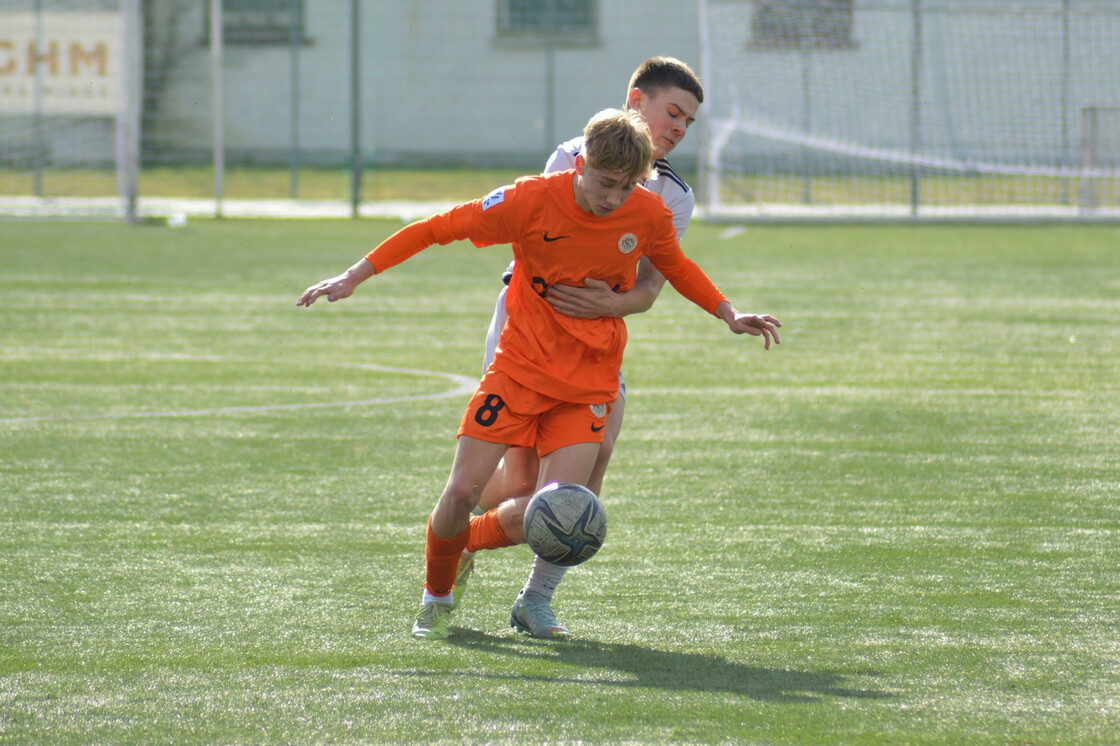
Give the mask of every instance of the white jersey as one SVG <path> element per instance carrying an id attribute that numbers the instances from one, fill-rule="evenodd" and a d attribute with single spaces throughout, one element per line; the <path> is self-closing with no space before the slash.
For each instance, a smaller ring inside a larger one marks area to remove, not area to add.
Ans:
<path id="1" fill-rule="evenodd" d="M 695 207 L 695 194 L 686 182 L 678 176 L 666 159 L 662 158 L 654 162 L 652 177 L 641 184 L 647 189 L 659 195 L 672 212 L 678 240 L 682 240 L 689 225 Z M 577 156 L 581 155 L 584 139 L 582 135 L 560 145 L 547 162 L 544 173 L 574 169 Z"/>
<path id="2" fill-rule="evenodd" d="M 654 162 L 652 177 L 642 183 L 645 188 L 659 195 L 672 212 L 678 240 L 682 240 L 694 212 L 695 194 L 685 181 L 678 176 L 666 159 L 662 158 Z M 502 329 L 508 316 L 505 301 L 507 288 L 503 287 L 497 299 L 493 316 L 487 334 L 483 372 L 487 369 L 493 360 Z M 582 152 L 584 137 L 579 136 L 561 144 L 547 161 L 544 173 L 549 173 L 575 169 L 576 159 Z M 512 275 L 514 265 L 512 261 L 502 277 L 507 286 Z M 620 393 L 625 396 L 625 386 L 620 373 Z"/>

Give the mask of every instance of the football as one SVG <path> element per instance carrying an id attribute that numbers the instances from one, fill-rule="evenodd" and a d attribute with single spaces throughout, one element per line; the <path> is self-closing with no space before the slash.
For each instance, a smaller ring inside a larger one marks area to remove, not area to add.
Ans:
<path id="1" fill-rule="evenodd" d="M 592 557 L 601 547 L 606 535 L 607 524 L 605 510 L 596 495 L 585 486 L 569 483 L 552 483 L 542 488 L 531 498 L 524 515 L 524 529 L 527 543 L 538 556 L 551 563 L 563 566 L 576 566 Z"/>

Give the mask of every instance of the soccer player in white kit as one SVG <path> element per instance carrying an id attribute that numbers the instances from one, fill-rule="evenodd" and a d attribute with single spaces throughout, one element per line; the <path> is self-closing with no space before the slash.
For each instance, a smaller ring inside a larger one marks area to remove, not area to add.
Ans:
<path id="1" fill-rule="evenodd" d="M 678 240 L 684 237 L 695 207 L 695 194 L 672 168 L 665 157 L 683 140 L 703 101 L 703 88 L 697 76 L 685 63 L 670 57 L 653 57 L 643 62 L 633 73 L 627 91 L 626 108 L 637 112 L 649 126 L 653 141 L 655 162 L 652 176 L 643 186 L 659 195 L 672 212 Z M 585 287 L 553 286 L 547 298 L 557 311 L 575 317 L 624 316 L 649 310 L 666 280 L 646 259 L 641 260 L 634 289 L 620 294 L 599 280 L 588 278 Z M 511 626 L 540 638 L 568 638 L 568 630 L 557 621 L 550 602 L 567 569 L 536 557 L 528 581 L 517 597 L 511 615 Z M 510 448 L 485 489 L 479 508 L 483 510 L 501 505 L 496 514 L 498 525 L 520 523 L 527 497 L 536 485 L 538 461 L 534 449 Z M 612 406 L 603 444 L 587 486 L 598 495 L 621 426 L 625 399 L 625 386 L 620 374 L 619 396 Z M 582 135 L 560 145 L 547 162 L 544 173 L 574 169 L 583 144 Z M 487 336 L 484 369 L 491 363 L 506 317 L 506 287 L 499 294 Z M 454 590 L 456 604 L 463 594 L 474 567 L 474 552 L 467 551 L 461 560 Z M 503 279 L 507 284 L 516 268 L 512 262 Z"/>

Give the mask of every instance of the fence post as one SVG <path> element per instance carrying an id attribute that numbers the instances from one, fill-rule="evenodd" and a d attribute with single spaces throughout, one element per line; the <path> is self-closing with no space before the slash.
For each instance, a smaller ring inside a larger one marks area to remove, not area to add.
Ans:
<path id="1" fill-rule="evenodd" d="M 921 147 L 922 130 L 921 125 L 921 80 L 923 48 L 922 43 L 922 31 L 921 0 L 912 0 L 912 35 L 910 141 L 911 158 L 910 169 L 910 208 L 911 216 L 917 216 L 921 200 L 920 189 L 920 170 L 916 160 Z"/>
<path id="2" fill-rule="evenodd" d="M 138 0 L 122 0 L 123 28 L 123 61 L 121 101 L 117 116 L 116 133 L 117 187 L 124 206 L 126 220 L 132 224 L 138 220 L 137 207 L 139 184 L 140 138 L 143 76 L 142 61 L 142 17 Z"/>
<path id="3" fill-rule="evenodd" d="M 811 68 L 812 56 L 808 39 L 812 32 L 811 25 L 806 18 L 802 18 L 805 25 L 798 42 L 801 71 L 802 115 L 802 126 L 804 135 L 807 139 L 812 133 L 812 83 Z M 807 205 L 812 203 L 812 157 L 808 147 L 803 145 L 800 149 L 801 161 L 801 202 Z"/>
<path id="4" fill-rule="evenodd" d="M 42 0 L 34 0 L 35 26 L 35 52 L 32 56 L 35 65 L 34 78 L 32 122 L 33 157 L 33 193 L 38 197 L 44 196 L 43 187 L 43 175 L 44 159 L 43 154 L 46 150 L 46 140 L 44 132 L 43 106 L 44 86 L 42 66 L 39 56 L 43 53 L 44 43 L 44 25 Z"/>
<path id="5" fill-rule="evenodd" d="M 1061 23 L 1062 51 L 1061 98 L 1061 167 L 1063 171 L 1070 167 L 1070 140 L 1069 117 L 1071 77 L 1070 20 L 1070 5 L 1069 0 L 1063 0 Z M 1069 180 L 1065 175 L 1060 180 L 1060 204 L 1065 205 L 1069 204 Z"/>
<path id="6" fill-rule="evenodd" d="M 544 119 L 544 132 L 545 140 L 543 152 L 549 153 L 556 147 L 555 132 L 555 72 L 556 38 L 555 27 L 558 19 L 556 4 L 556 0 L 546 0 L 547 9 L 545 27 L 545 69 L 544 92 L 545 96 Z"/>
<path id="7" fill-rule="evenodd" d="M 289 5 L 290 22 L 289 37 L 290 110 L 290 183 L 289 194 L 292 199 L 298 199 L 300 162 L 299 155 L 299 55 L 302 42 L 302 24 L 301 20 L 302 6 L 299 0 L 290 0 Z"/>
<path id="8" fill-rule="evenodd" d="M 361 125 L 360 46 L 360 23 L 359 0 L 351 0 L 350 6 L 351 46 L 351 210 L 351 217 L 355 219 L 359 217 L 359 209 L 361 198 L 362 163 L 360 129 Z"/>
<path id="9" fill-rule="evenodd" d="M 212 121 L 213 155 L 215 175 L 215 218 L 222 218 L 222 204 L 224 193 L 224 96 L 223 73 L 223 11 L 222 0 L 211 0 L 210 50 L 212 93 Z"/>

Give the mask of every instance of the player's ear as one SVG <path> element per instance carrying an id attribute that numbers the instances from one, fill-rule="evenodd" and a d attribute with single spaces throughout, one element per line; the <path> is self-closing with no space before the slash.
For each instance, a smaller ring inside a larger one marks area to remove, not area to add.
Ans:
<path id="1" fill-rule="evenodd" d="M 582 175 L 583 171 L 584 162 L 582 154 L 576 156 L 575 163 L 575 169 L 576 173 Z"/>
<path id="2" fill-rule="evenodd" d="M 636 87 L 631 89 L 627 97 L 627 108 L 635 111 L 639 110 L 639 106 L 644 98 L 644 94 L 642 90 Z"/>

